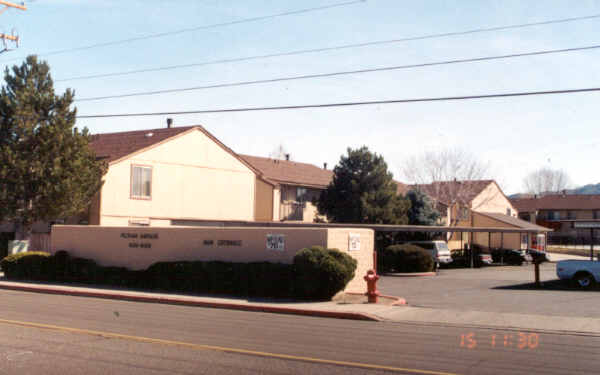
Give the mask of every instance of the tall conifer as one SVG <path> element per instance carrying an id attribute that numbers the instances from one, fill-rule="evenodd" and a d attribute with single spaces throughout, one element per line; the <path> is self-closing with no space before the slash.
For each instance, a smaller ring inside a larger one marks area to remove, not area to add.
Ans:
<path id="1" fill-rule="evenodd" d="M 29 239 L 33 222 L 40 220 L 48 221 L 72 216 L 80 213 L 88 207 L 93 197 L 100 189 L 102 176 L 106 170 L 106 164 L 97 160 L 92 150 L 87 146 L 91 138 L 86 127 L 81 132 L 75 127 L 76 117 L 76 108 L 72 107 L 74 92 L 69 89 L 61 96 L 55 94 L 48 64 L 30 55 L 22 65 L 5 70 L 5 83 L 0 93 L 0 221 L 11 221 L 17 225 L 17 239 Z"/>

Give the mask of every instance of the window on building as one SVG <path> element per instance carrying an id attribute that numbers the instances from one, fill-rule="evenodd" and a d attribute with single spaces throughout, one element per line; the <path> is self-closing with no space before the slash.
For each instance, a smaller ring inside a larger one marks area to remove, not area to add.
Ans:
<path id="1" fill-rule="evenodd" d="M 576 215 L 574 211 L 568 211 L 567 214 L 567 219 L 574 220 L 576 217 Z"/>
<path id="2" fill-rule="evenodd" d="M 152 168 L 147 166 L 139 166 L 133 165 L 131 171 L 131 198 L 147 199 L 151 199 L 152 172 Z"/>
<path id="3" fill-rule="evenodd" d="M 307 189 L 302 187 L 297 187 L 296 194 L 296 199 L 298 202 L 302 202 L 306 201 L 307 197 Z"/>
<path id="4" fill-rule="evenodd" d="M 593 219 L 600 219 L 600 210 L 594 210 L 593 213 Z"/>
<path id="5" fill-rule="evenodd" d="M 507 216 L 511 216 L 511 212 L 512 213 L 510 208 L 507 208 L 506 210 L 506 214 Z"/>
<path id="6" fill-rule="evenodd" d="M 468 220 L 469 218 L 469 209 L 466 207 L 460 207 L 459 212 L 459 220 Z"/>
<path id="7" fill-rule="evenodd" d="M 548 220 L 560 220 L 560 212 L 558 211 L 549 211 L 548 214 Z"/>

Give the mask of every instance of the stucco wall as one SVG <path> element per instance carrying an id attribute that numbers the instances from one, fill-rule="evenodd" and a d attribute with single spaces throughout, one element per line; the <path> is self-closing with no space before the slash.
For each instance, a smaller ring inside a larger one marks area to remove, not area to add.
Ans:
<path id="1" fill-rule="evenodd" d="M 136 227 L 64 226 L 58 225 L 52 227 L 52 251 L 65 250 L 74 256 L 92 259 L 102 265 L 123 266 L 132 269 L 143 269 L 156 262 L 163 261 L 194 260 L 215 260 L 239 262 L 267 261 L 272 262 L 291 263 L 297 251 L 306 247 L 317 245 L 338 249 L 349 254 L 358 260 L 358 268 L 354 278 L 348 286 L 347 291 L 363 292 L 365 288 L 362 278 L 368 269 L 373 267 L 374 232 L 368 229 L 282 228 L 267 228 L 167 227 Z M 282 251 L 266 249 L 267 234 L 282 234 L 285 239 L 285 249 Z M 360 251 L 349 251 L 348 247 L 349 233 L 360 233 Z M 151 238 L 141 238 L 145 235 Z"/>
<path id="2" fill-rule="evenodd" d="M 281 198 L 281 192 L 280 187 L 276 187 L 273 191 L 273 221 L 280 221 Z"/>
<path id="3" fill-rule="evenodd" d="M 263 181 L 256 177 L 256 196 L 255 219 L 257 221 L 273 221 L 273 186 Z"/>
<path id="4" fill-rule="evenodd" d="M 506 233 L 502 235 L 498 233 L 492 233 L 490 243 L 492 248 L 499 248 L 501 247 L 509 249 L 520 249 L 521 245 L 520 238 L 520 234 L 516 233 Z M 473 212 L 474 227 L 488 227 L 511 228 L 515 229 L 517 227 L 495 220 L 492 218 Z M 474 243 L 488 248 L 488 233 L 474 233 L 473 235 Z M 529 241 L 531 241 L 531 233 L 529 236 Z"/>
<path id="5" fill-rule="evenodd" d="M 317 207 L 310 202 L 306 202 L 303 211 L 303 222 L 314 222 L 314 220 L 318 213 Z"/>
<path id="6" fill-rule="evenodd" d="M 88 224 L 93 225 L 99 225 L 100 223 L 100 193 L 98 193 L 93 197 L 88 210 Z"/>
<path id="7" fill-rule="evenodd" d="M 374 265 L 373 263 L 374 239 L 374 231 L 369 229 L 328 229 L 328 239 L 327 243 L 329 248 L 335 248 L 341 251 L 346 252 L 356 259 L 358 263 L 354 279 L 350 281 L 346 289 L 347 291 L 362 292 L 366 291 L 366 284 L 363 278 L 369 269 L 373 269 Z M 349 246 L 349 233 L 360 236 L 360 250 L 356 251 L 350 251 Z"/>
<path id="8" fill-rule="evenodd" d="M 506 214 L 509 207 L 511 211 L 511 216 L 515 217 L 519 214 L 517 211 L 506 197 L 495 183 L 490 183 L 482 192 L 475 197 L 471 203 L 471 209 L 482 212 L 489 212 Z"/>
<path id="9" fill-rule="evenodd" d="M 134 155 L 127 159 L 111 165 L 104 178 L 105 182 L 102 188 L 100 225 L 118 225 L 131 217 L 163 219 L 254 220 L 255 196 L 255 174 L 247 167 L 200 131 L 195 130 L 174 138 L 151 149 Z M 152 166 L 152 187 L 151 200 L 135 199 L 130 198 L 131 170 L 132 165 Z"/>

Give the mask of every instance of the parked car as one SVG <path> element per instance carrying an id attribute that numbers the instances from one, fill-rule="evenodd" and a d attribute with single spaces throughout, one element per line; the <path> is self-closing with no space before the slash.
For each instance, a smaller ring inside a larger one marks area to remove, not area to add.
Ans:
<path id="1" fill-rule="evenodd" d="M 543 251 L 536 249 L 528 249 L 526 253 L 530 255 L 532 257 L 532 261 L 537 261 L 540 263 L 548 261 L 550 261 L 550 258 L 548 254 L 544 251 Z"/>
<path id="2" fill-rule="evenodd" d="M 471 263 L 471 259 L 468 250 L 462 250 L 454 250 L 451 252 L 453 261 L 451 267 L 455 268 L 466 267 L 470 267 Z M 478 268 L 484 266 L 491 265 L 493 262 L 491 255 L 486 253 L 480 252 L 476 252 L 473 256 L 473 263 L 474 267 Z"/>
<path id="3" fill-rule="evenodd" d="M 496 249 L 492 251 L 492 258 L 495 263 L 503 263 L 513 265 L 521 265 L 525 262 L 533 262 L 533 257 L 524 250 L 512 249 Z"/>
<path id="4" fill-rule="evenodd" d="M 490 254 L 484 253 L 481 253 L 477 254 L 482 265 L 491 265 L 493 262 L 493 260 Z"/>
<path id="5" fill-rule="evenodd" d="M 434 260 L 436 270 L 440 264 L 447 264 L 453 261 L 451 254 L 446 242 L 441 240 L 435 240 L 433 241 L 411 241 L 406 243 L 415 245 L 424 249 L 428 251 L 432 256 Z"/>
<path id="6" fill-rule="evenodd" d="M 581 289 L 588 289 L 594 286 L 598 282 L 600 282 L 600 261 L 584 260 L 565 260 L 557 262 L 556 268 L 557 276 L 562 280 L 568 280 L 572 282 Z"/>

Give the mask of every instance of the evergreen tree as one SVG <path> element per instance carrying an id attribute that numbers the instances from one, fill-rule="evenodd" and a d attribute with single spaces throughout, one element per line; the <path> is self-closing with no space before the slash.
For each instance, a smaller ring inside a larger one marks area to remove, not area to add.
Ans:
<path id="1" fill-rule="evenodd" d="M 106 170 L 106 164 L 98 161 L 88 145 L 90 138 L 86 127 L 81 132 L 75 127 L 76 109 L 71 109 L 74 93 L 69 88 L 61 97 L 55 94 L 47 62 L 39 62 L 35 56 L 29 56 L 22 65 L 5 70 L 5 83 L 0 93 L 0 221 L 13 221 L 17 226 L 17 239 L 28 239 L 34 222 L 41 220 L 48 221 L 75 215 L 85 210 L 93 197 L 100 189 L 102 176 Z"/>
<path id="2" fill-rule="evenodd" d="M 349 148 L 347 156 L 342 156 L 339 163 L 334 169 L 333 179 L 327 188 L 322 192 L 317 204 L 318 209 L 320 213 L 326 215 L 329 221 L 343 223 L 407 224 L 407 213 L 410 203 L 397 193 L 397 186 L 392 177 L 382 156 L 370 152 L 367 147 L 354 150 Z"/>
<path id="3" fill-rule="evenodd" d="M 410 225 L 423 225 L 432 226 L 437 225 L 440 218 L 440 214 L 435 207 L 433 202 L 426 194 L 419 190 L 409 190 L 406 194 L 406 198 L 412 203 L 408 212 L 408 221 Z"/>

